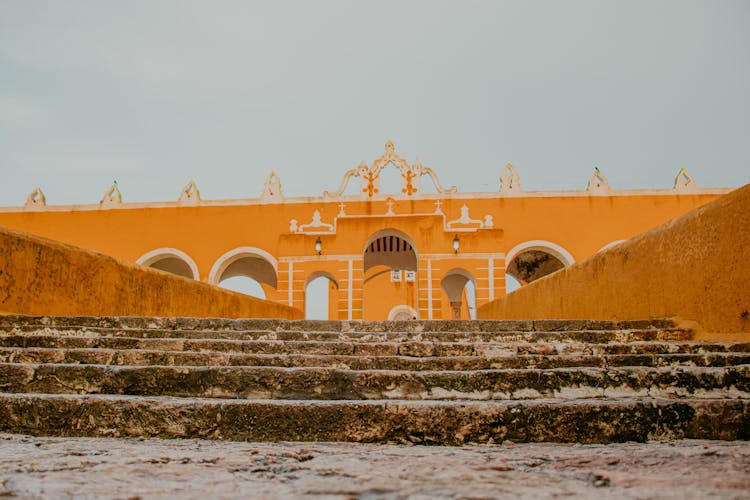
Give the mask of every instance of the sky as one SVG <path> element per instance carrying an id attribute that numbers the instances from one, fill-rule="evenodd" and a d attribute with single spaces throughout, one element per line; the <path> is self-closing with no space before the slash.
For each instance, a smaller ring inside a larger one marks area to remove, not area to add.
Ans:
<path id="1" fill-rule="evenodd" d="M 0 5 L 0 206 L 22 205 L 31 190 L 41 186 L 49 204 L 97 203 L 115 178 L 126 202 L 176 200 L 187 181 L 195 178 L 204 200 L 259 197 L 267 172 L 276 170 L 285 196 L 317 195 L 337 188 L 345 171 L 381 156 L 385 141 L 392 139 L 400 156 L 434 168 L 444 186 L 457 185 L 460 191 L 497 191 L 502 167 L 512 161 L 526 190 L 583 189 L 596 165 L 615 189 L 670 188 L 679 169 L 685 167 L 702 187 L 737 187 L 750 181 L 750 1 L 606 1 L 315 1 L 79 1 L 1 0 Z"/>

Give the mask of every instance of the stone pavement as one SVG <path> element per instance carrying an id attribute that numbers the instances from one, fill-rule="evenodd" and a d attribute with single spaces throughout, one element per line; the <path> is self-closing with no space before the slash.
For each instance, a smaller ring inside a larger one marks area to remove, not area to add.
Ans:
<path id="1" fill-rule="evenodd" d="M 455 447 L 438 447 L 336 443 L 254 443 L 199 440 L 151 440 L 95 438 L 55 438 L 0 434 L 0 497 L 39 498 L 233 498 L 240 497 L 269 498 L 311 497 L 320 498 L 532 498 L 536 497 L 625 498 L 750 498 L 750 443 L 742 441 L 680 441 L 599 445 L 511 444 Z"/>

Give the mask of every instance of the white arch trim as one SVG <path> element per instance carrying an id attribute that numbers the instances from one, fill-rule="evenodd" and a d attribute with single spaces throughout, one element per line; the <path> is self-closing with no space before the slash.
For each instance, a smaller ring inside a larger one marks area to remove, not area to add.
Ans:
<path id="1" fill-rule="evenodd" d="M 476 280 L 472 273 L 465 269 L 456 267 L 458 268 L 453 268 L 445 273 L 441 281 L 448 277 L 452 275 L 459 275 L 467 279 L 467 281 L 470 281 L 476 285 Z"/>
<path id="2" fill-rule="evenodd" d="M 415 244 L 411 237 L 405 233 L 396 229 L 389 228 L 380 230 L 370 236 L 366 242 L 362 250 L 363 255 L 372 242 L 382 237 L 387 236 L 394 236 L 404 240 L 410 244 L 416 256 L 419 255 Z"/>
<path id="3" fill-rule="evenodd" d="M 278 277 L 278 261 L 269 253 L 264 250 L 254 247 L 238 247 L 223 254 L 213 265 L 208 278 L 208 283 L 218 286 L 218 281 L 226 269 L 234 262 L 244 257 L 258 257 L 263 259 L 271 264 Z"/>
<path id="4" fill-rule="evenodd" d="M 607 250 L 627 240 L 617 240 L 612 242 L 611 242 L 599 249 L 598 252 L 602 252 Z"/>
<path id="5" fill-rule="evenodd" d="M 159 248 L 146 253 L 136 260 L 136 264 L 148 267 L 162 259 L 168 257 L 175 257 L 185 262 L 190 268 L 194 280 L 199 280 L 200 278 L 198 267 L 192 258 L 185 253 L 177 249 L 165 247 L 163 248 Z"/>
<path id="6" fill-rule="evenodd" d="M 402 312 L 408 312 L 411 318 L 415 318 L 419 319 L 418 311 L 411 307 L 405 304 L 401 304 L 396 306 L 391 309 L 388 315 L 388 320 L 392 322 L 397 315 Z"/>
<path id="7" fill-rule="evenodd" d="M 564 248 L 554 243 L 543 240 L 532 240 L 517 245 L 507 252 L 505 261 L 507 268 L 517 255 L 525 251 L 532 250 L 542 250 L 552 255 L 561 261 L 566 267 L 572 264 L 576 261 L 571 254 Z"/>
<path id="8" fill-rule="evenodd" d="M 313 281 L 319 278 L 325 278 L 334 283 L 337 289 L 339 285 L 335 277 L 328 271 L 316 271 L 309 274 L 305 280 L 305 290 L 309 284 Z"/>

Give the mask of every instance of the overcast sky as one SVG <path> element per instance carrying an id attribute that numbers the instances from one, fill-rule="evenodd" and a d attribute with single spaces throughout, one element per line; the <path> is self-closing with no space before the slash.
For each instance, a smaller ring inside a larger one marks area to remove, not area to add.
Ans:
<path id="1" fill-rule="evenodd" d="M 458 185 L 461 191 L 497 191 L 501 168 L 509 161 L 517 166 L 525 190 L 582 189 L 597 165 L 615 188 L 670 188 L 680 167 L 686 167 L 703 187 L 734 187 L 750 182 L 750 2 L 744 1 L 407 1 L 193 2 L 183 1 L 72 1 L 0 0 L 0 205 L 21 205 L 32 188 L 42 187 L 50 204 L 97 203 L 114 178 L 118 180 L 125 201 L 176 200 L 183 185 L 194 177 L 205 199 L 258 197 L 267 172 L 277 170 L 287 196 L 315 195 L 337 188 L 345 170 L 381 155 L 385 141 L 392 138 L 400 155 L 435 168 L 444 185 Z"/>

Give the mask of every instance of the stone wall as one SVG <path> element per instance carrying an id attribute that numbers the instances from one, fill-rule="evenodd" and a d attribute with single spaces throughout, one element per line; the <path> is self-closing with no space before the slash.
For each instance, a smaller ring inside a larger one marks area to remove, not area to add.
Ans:
<path id="1" fill-rule="evenodd" d="M 627 319 L 665 317 L 676 317 L 697 322 L 697 339 L 750 340 L 750 184 L 708 204 L 623 243 L 546 277 L 479 308 L 479 319 L 529 319 L 550 318 Z"/>
<path id="2" fill-rule="evenodd" d="M 136 265 L 101 254 L 6 228 L 0 227 L 0 313 L 60 315 L 189 316 L 197 317 L 256 318 L 266 317 L 296 319 L 303 318 L 303 311 L 272 302 L 221 289 L 207 284 Z"/>

